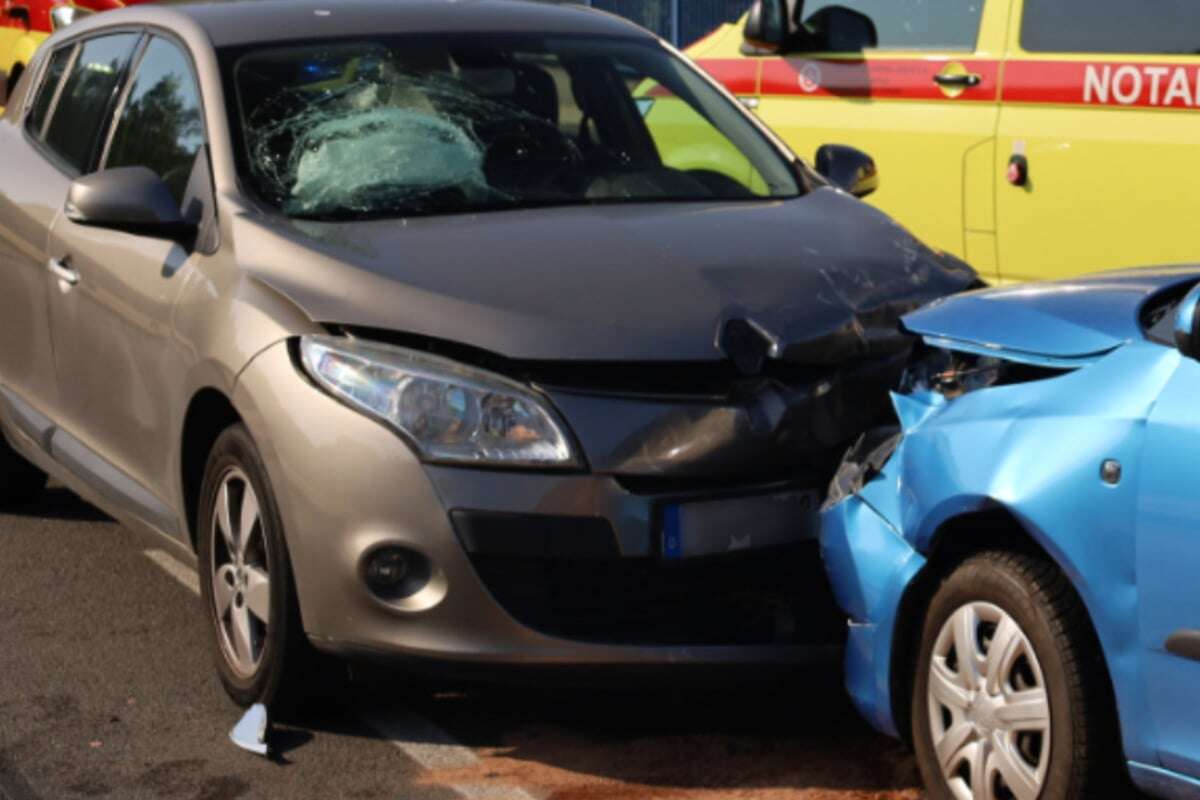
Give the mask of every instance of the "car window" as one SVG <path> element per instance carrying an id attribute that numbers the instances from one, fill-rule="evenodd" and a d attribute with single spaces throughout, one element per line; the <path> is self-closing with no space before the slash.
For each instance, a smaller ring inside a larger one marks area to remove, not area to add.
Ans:
<path id="1" fill-rule="evenodd" d="M 242 171 L 261 198 L 292 216 L 333 219 L 460 213 L 538 206 L 658 201 L 685 202 L 795 196 L 801 191 L 791 165 L 735 103 L 717 91 L 687 63 L 653 41 L 563 36 L 457 34 L 398 37 L 222 52 L 240 138 Z"/>
<path id="2" fill-rule="evenodd" d="M 984 0 L 831 0 L 817 0 L 804 3 L 802 12 L 807 24 L 827 9 L 837 7 L 849 9 L 867 16 L 874 24 L 878 37 L 878 49 L 893 50 L 916 50 L 973 52 L 976 48 L 981 21 Z"/>
<path id="3" fill-rule="evenodd" d="M 168 186 L 177 201 L 182 200 L 197 153 L 205 141 L 199 92 L 188 58 L 176 45 L 157 36 L 150 41 L 138 65 L 110 145 L 104 167 L 145 166 L 161 177 Z"/>
<path id="4" fill-rule="evenodd" d="M 1025 0 L 1021 34 L 1022 48 L 1031 52 L 1178 54 L 1200 54 L 1200 4 L 1193 0 Z"/>
<path id="5" fill-rule="evenodd" d="M 55 107 L 45 134 L 45 142 L 67 165 L 81 172 L 89 167 L 99 132 L 105 129 L 104 120 L 122 72 L 139 37 L 131 32 L 98 37 L 83 43 L 80 52 L 65 81 L 59 101 Z"/>
<path id="6" fill-rule="evenodd" d="M 51 55 L 26 123 L 27 128 L 36 136 L 40 138 L 47 114 L 74 52 L 74 47 L 69 46 L 58 49 Z"/>

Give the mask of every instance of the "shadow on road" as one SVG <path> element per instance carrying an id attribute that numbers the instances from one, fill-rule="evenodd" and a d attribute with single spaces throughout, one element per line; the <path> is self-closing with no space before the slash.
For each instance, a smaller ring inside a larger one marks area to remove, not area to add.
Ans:
<path id="1" fill-rule="evenodd" d="M 478 764 L 432 774 L 431 782 L 452 785 L 518 785 L 547 800 L 606 800 L 610 798 L 761 798 L 765 800 L 918 799 L 919 778 L 913 759 L 903 746 L 876 734 L 861 722 L 832 674 L 794 675 L 790 680 L 727 685 L 719 689 L 656 687 L 631 691 L 482 686 L 415 692 L 410 684 L 377 677 L 356 683 L 355 702 L 360 709 L 387 707 L 416 712 L 436 722 L 479 755 Z M 349 732 L 336 722 L 339 734 Z"/>
<path id="2" fill-rule="evenodd" d="M 110 517 L 69 490 L 59 486 L 50 486 L 35 502 L 13 507 L 5 508 L 4 513 L 8 516 L 79 522 L 113 522 Z"/>

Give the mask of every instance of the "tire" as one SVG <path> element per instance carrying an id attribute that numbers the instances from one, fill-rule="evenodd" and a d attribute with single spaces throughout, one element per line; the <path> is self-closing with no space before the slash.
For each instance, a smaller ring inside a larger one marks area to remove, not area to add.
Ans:
<path id="1" fill-rule="evenodd" d="M 1002 551 L 983 553 L 970 558 L 945 579 L 930 602 L 918 651 L 911 710 L 913 744 L 929 796 L 937 800 L 1014 799 L 1019 800 L 1070 800 L 1131 794 L 1110 794 L 1114 787 L 1128 786 L 1128 778 L 1117 765 L 1122 763 L 1114 704 L 1106 666 L 1084 606 L 1067 579 L 1052 563 L 1027 555 Z M 959 651 L 973 647 L 974 660 L 964 663 Z M 948 756 L 944 769 L 936 742 Z"/>
<path id="2" fill-rule="evenodd" d="M 262 702 L 273 711 L 288 708 L 302 693 L 316 656 L 303 631 L 279 510 L 257 449 L 246 428 L 238 423 L 221 433 L 208 456 L 200 496 L 197 543 L 204 612 L 219 676 L 228 695 L 242 707 Z M 242 515 L 256 505 L 258 513 L 252 518 Z M 218 507 L 229 507 L 229 516 L 218 514 Z M 250 531 L 241 530 L 244 520 L 250 519 Z"/>
<path id="3" fill-rule="evenodd" d="M 0 507 L 11 507 L 31 504 L 40 498 L 46 486 L 47 475 L 28 462 L 14 450 L 0 432 Z"/>

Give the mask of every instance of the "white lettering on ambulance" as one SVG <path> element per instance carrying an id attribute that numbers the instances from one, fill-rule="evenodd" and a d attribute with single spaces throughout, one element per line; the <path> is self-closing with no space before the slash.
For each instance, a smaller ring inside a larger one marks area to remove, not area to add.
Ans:
<path id="1" fill-rule="evenodd" d="M 1164 99 L 1163 104 L 1167 106 L 1173 105 L 1177 100 L 1181 100 L 1184 106 L 1190 105 L 1192 100 L 1191 94 L 1186 72 L 1185 68 L 1177 68 L 1172 75 L 1171 81 Z"/>
<path id="2" fill-rule="evenodd" d="M 1135 66 L 1125 65 L 1116 70 L 1112 83 L 1112 93 L 1115 100 L 1122 105 L 1131 105 L 1137 102 L 1142 93 L 1143 82 L 1142 75 Z M 1122 85 L 1128 78 L 1128 91 L 1123 90 Z"/>
<path id="3" fill-rule="evenodd" d="M 1089 64 L 1085 66 L 1083 93 L 1083 102 L 1105 104 L 1111 101 L 1123 105 L 1143 105 L 1169 107 L 1200 107 L 1200 69 L 1196 69 L 1195 80 L 1193 84 L 1188 68 L 1159 65 L 1148 65 L 1140 66 L 1127 64 L 1118 66 Z"/>
<path id="4" fill-rule="evenodd" d="M 1084 103 L 1096 102 L 1101 103 L 1107 103 L 1109 99 L 1109 88 L 1111 84 L 1111 77 L 1112 69 L 1110 65 L 1104 65 L 1102 75 L 1095 65 L 1088 64 L 1086 68 L 1084 92 Z"/>
<path id="5" fill-rule="evenodd" d="M 1168 67 L 1162 66 L 1148 66 L 1144 68 L 1145 75 L 1150 78 L 1151 83 L 1150 94 L 1150 103 L 1153 105 L 1158 105 L 1160 101 L 1160 90 L 1162 78 L 1166 76 L 1170 71 Z"/>

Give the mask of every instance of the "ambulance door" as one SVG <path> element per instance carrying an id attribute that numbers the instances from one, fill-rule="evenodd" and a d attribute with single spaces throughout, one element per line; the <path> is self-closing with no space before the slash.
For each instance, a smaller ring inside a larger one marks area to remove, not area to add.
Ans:
<path id="1" fill-rule="evenodd" d="M 867 200 L 892 215 L 926 243 L 966 258 L 988 279 L 995 279 L 994 138 L 998 114 L 1000 60 L 1006 39 L 1010 0 L 801 0 L 793 16 L 804 23 L 791 38 L 786 56 L 764 56 L 760 84 L 759 115 L 798 153 L 810 159 L 822 143 L 849 144 L 871 154 L 878 166 L 882 186 Z M 838 31 L 867 30 L 875 44 L 853 48 Z"/>
<path id="2" fill-rule="evenodd" d="M 1005 281 L 1058 278 L 1107 268 L 1200 261 L 1200 239 L 1194 226 L 1200 215 L 1200 194 L 1194 191 L 1194 176 L 1200 164 L 1200 56 L 1200 24 L 1200 4 L 1173 0 L 1016 0 L 1004 77 L 995 172 L 1000 182 L 997 199 L 1000 272 Z"/>

